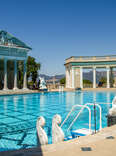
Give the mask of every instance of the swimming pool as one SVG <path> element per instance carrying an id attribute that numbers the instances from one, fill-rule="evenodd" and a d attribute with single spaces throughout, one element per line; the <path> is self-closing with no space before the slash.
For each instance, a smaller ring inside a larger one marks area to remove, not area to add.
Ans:
<path id="1" fill-rule="evenodd" d="M 57 92 L 39 93 L 20 95 L 18 95 L 0 96 L 0 151 L 4 151 L 7 150 L 25 148 L 34 147 L 37 145 L 36 132 L 36 122 L 38 117 L 40 116 L 44 116 L 46 120 L 46 124 L 45 129 L 49 137 L 49 143 L 51 143 L 51 129 L 52 119 L 55 114 L 60 114 L 62 118 L 62 122 L 74 104 L 80 104 L 82 105 L 88 102 L 108 102 L 106 103 L 112 102 L 113 97 L 115 96 L 115 92 L 91 92 L 83 91 L 85 92 L 80 92 L 76 91 L 78 92 Z M 84 127 L 85 129 L 88 125 L 88 117 L 87 119 L 88 114 L 86 110 L 85 111 L 82 115 L 81 115 L 79 119 L 74 125 L 72 128 L 79 128 Z M 108 112 L 111 105 L 107 105 L 101 104 L 102 110 L 102 127 L 106 127 L 107 125 L 107 121 L 106 116 Z M 64 133 L 66 130 L 66 126 L 63 127 Z M 93 123 L 91 127 L 94 128 L 94 124 Z M 97 124 L 97 129 L 99 126 L 99 124 Z M 94 122 L 92 118 L 92 123 Z M 99 114 L 98 117 L 99 119 Z"/>

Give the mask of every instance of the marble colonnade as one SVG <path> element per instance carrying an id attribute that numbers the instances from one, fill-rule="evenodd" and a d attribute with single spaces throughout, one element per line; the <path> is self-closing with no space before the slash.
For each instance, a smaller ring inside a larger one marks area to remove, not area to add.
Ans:
<path id="1" fill-rule="evenodd" d="M 11 60 L 7 58 L 4 58 L 4 80 L 3 85 L 4 83 L 3 90 L 8 90 L 7 81 L 7 64 L 8 60 Z M 13 90 L 17 90 L 18 89 L 17 84 L 17 59 L 12 60 L 14 61 L 14 85 Z M 26 74 L 26 60 L 23 60 L 24 65 L 23 78 L 24 76 L 23 81 L 23 89 L 27 89 L 27 85 Z"/>
<path id="2" fill-rule="evenodd" d="M 78 71 L 76 71 L 76 67 L 70 66 L 72 67 L 66 67 L 66 88 L 83 88 L 83 71 L 84 67 L 80 66 L 82 67 L 78 67 Z M 107 88 L 110 88 L 110 66 L 105 66 L 106 70 L 107 84 Z M 96 88 L 96 68 L 98 67 L 94 66 L 92 67 L 93 71 L 93 88 Z M 76 82 L 74 81 L 79 81 L 77 86 L 76 87 Z"/>

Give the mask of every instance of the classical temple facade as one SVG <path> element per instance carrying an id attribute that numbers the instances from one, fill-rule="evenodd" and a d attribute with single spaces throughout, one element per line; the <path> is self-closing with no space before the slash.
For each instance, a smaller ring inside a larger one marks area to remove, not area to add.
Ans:
<path id="1" fill-rule="evenodd" d="M 73 56 L 67 59 L 66 59 L 65 63 L 66 75 L 66 88 L 72 88 L 74 89 L 79 88 L 83 88 L 83 69 L 90 69 L 90 67 L 93 71 L 93 88 L 95 88 L 97 87 L 96 82 L 96 69 L 99 68 L 106 68 L 107 85 L 106 86 L 107 88 L 111 88 L 112 87 L 110 83 L 110 77 L 112 77 L 112 69 L 115 68 L 116 68 L 116 55 L 111 55 L 107 56 L 79 56 L 77 57 Z"/>
<path id="2" fill-rule="evenodd" d="M 0 89 L 4 90 L 8 90 L 10 85 L 10 89 L 16 90 L 18 89 L 17 84 L 17 73 L 18 61 L 22 61 L 23 63 L 23 88 L 21 89 L 27 89 L 26 71 L 26 64 L 28 51 L 32 49 L 29 47 L 23 42 L 18 39 L 7 32 L 2 30 L 1 32 L 0 30 Z M 13 85 L 11 88 L 10 84 L 13 83 Z M 12 66 L 10 69 L 10 65 L 12 64 Z"/>

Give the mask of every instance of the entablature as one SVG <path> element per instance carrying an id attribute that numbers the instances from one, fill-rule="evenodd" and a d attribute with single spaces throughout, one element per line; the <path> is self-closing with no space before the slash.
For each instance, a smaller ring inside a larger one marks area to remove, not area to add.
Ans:
<path id="1" fill-rule="evenodd" d="M 0 46 L 0 56 L 3 57 L 7 56 L 10 57 L 18 57 L 23 58 L 21 57 L 26 58 L 27 58 L 27 50 L 23 48 L 16 48 L 10 47 Z"/>

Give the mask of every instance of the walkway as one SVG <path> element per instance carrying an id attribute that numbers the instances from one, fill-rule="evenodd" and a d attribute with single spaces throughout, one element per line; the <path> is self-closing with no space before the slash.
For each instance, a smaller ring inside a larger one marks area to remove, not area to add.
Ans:
<path id="1" fill-rule="evenodd" d="M 0 95 L 8 95 L 21 94 L 25 94 L 32 93 L 36 93 L 41 92 L 39 90 L 35 90 L 23 89 L 25 90 L 21 89 L 16 89 L 18 90 L 0 90 Z"/>

